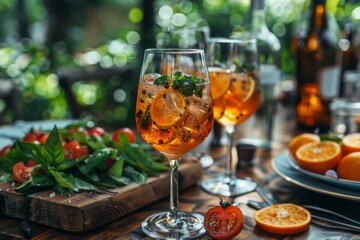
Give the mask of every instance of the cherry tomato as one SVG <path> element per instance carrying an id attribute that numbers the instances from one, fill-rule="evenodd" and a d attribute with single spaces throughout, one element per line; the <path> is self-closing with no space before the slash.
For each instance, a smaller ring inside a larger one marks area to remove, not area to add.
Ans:
<path id="1" fill-rule="evenodd" d="M 74 140 L 65 144 L 63 148 L 64 148 L 64 152 L 65 158 L 74 159 L 76 159 L 82 156 L 85 156 L 89 154 L 89 150 L 87 146 L 81 145 L 80 144 L 78 141 Z"/>
<path id="2" fill-rule="evenodd" d="M 239 234 L 243 227 L 244 221 L 244 217 L 242 211 L 238 207 L 230 205 L 230 202 L 224 202 L 220 198 L 220 206 L 216 206 L 209 209 L 205 215 L 204 221 L 204 225 L 207 232 L 211 237 L 217 240 L 225 240 L 233 238 Z"/>
<path id="3" fill-rule="evenodd" d="M 24 136 L 22 140 L 26 142 L 30 142 L 32 143 L 39 142 L 41 137 L 43 136 L 43 133 L 39 131 L 32 131 L 34 130 L 31 131 Z"/>
<path id="4" fill-rule="evenodd" d="M 85 128 L 80 128 L 82 127 L 78 128 L 75 127 L 73 128 L 68 129 L 69 133 L 73 135 L 77 132 L 81 132 L 85 134 L 86 137 L 87 135 L 88 137 L 89 133 Z"/>
<path id="5" fill-rule="evenodd" d="M 32 167 L 38 165 L 38 163 L 34 160 L 29 160 L 26 164 L 27 167 Z"/>
<path id="6" fill-rule="evenodd" d="M 136 137 L 134 131 L 129 128 L 121 128 L 117 130 L 116 130 L 113 135 L 112 139 L 114 139 L 112 140 L 120 143 L 120 139 L 119 137 L 121 133 L 127 134 L 126 135 L 127 137 L 129 142 L 132 143 L 134 143 L 136 141 Z"/>
<path id="7" fill-rule="evenodd" d="M 104 134 L 106 131 L 102 128 L 100 127 L 96 127 L 89 130 L 89 136 L 100 136 Z"/>
<path id="8" fill-rule="evenodd" d="M 39 141 L 41 144 L 45 144 L 45 143 L 47 140 L 50 134 L 50 132 L 44 134 L 43 135 L 39 140 Z"/>
<path id="9" fill-rule="evenodd" d="M 2 157 L 6 155 L 12 148 L 12 146 L 10 145 L 8 145 L 4 147 L 0 152 L 0 157 Z"/>
<path id="10" fill-rule="evenodd" d="M 16 182 L 21 183 L 25 182 L 26 181 L 30 178 L 31 174 L 30 168 L 26 166 L 23 162 L 17 162 L 13 167 L 13 176 Z"/>

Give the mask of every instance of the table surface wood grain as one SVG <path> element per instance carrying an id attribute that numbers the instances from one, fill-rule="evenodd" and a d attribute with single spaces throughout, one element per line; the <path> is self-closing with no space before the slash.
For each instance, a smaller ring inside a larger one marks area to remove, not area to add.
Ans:
<path id="1" fill-rule="evenodd" d="M 101 227 L 84 233 L 72 233 L 63 231 L 37 224 L 32 224 L 33 235 L 32 239 L 126 239 L 148 239 L 141 230 L 140 225 L 143 219 L 152 214 L 161 211 L 167 211 L 169 206 L 169 199 L 166 197 L 162 199 Z M 270 150 L 263 150 L 257 149 L 253 167 L 238 169 L 234 167 L 236 175 L 241 178 L 248 177 L 252 178 L 255 182 L 260 182 L 267 176 L 273 173 L 271 166 L 271 162 L 278 155 L 285 151 L 290 140 L 297 132 L 294 121 L 294 113 L 280 104 L 277 108 L 277 112 L 274 123 L 274 133 L 272 146 Z M 311 225 L 308 231 L 299 234 L 286 236 L 274 235 L 266 232 L 257 227 L 253 217 L 255 210 L 246 205 L 248 200 L 254 200 L 263 201 L 255 191 L 244 195 L 232 198 L 226 197 L 223 198 L 237 204 L 241 209 L 245 217 L 245 222 L 243 230 L 233 239 L 360 239 L 360 234 L 344 231 L 328 229 L 311 223 Z M 306 203 L 317 204 L 330 209 L 338 210 L 350 216 L 360 216 L 360 203 L 323 195 L 308 191 L 300 188 L 284 180 L 279 177 L 275 176 L 268 185 L 269 189 L 273 191 L 279 196 L 287 201 L 301 204 Z M 205 192 L 200 188 L 199 184 L 196 184 L 180 192 L 180 200 L 179 207 L 181 211 L 198 212 L 204 214 L 213 205 L 217 205 L 219 201 L 218 197 L 209 194 Z M 25 239 L 25 237 L 19 230 L 19 224 L 20 220 L 0 215 L 0 239 Z M 215 173 L 224 171 L 224 165 L 225 147 L 209 148 L 205 145 L 205 150 L 214 157 L 215 163 L 209 168 L 203 171 L 203 179 Z M 211 239 L 207 235 L 199 239 Z M 202 147 L 201 151 L 205 151 Z"/>

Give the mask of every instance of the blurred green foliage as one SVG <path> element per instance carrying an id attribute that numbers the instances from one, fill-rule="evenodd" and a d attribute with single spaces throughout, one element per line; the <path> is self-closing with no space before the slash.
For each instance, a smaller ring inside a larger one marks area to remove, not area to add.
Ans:
<path id="1" fill-rule="evenodd" d="M 0 5 L 0 74 L 0 84 L 5 81 L 10 81 L 20 93 L 20 97 L 17 101 L 18 113 L 0 101 L 0 123 L 9 123 L 19 118 L 27 120 L 71 118 L 69 103 L 56 75 L 57 70 L 72 68 L 110 69 L 118 67 L 129 66 L 133 68 L 137 77 L 143 49 L 141 44 L 143 39 L 141 27 L 145 11 L 154 11 L 155 24 L 154 39 L 160 40 L 168 27 L 180 28 L 192 25 L 208 25 L 212 36 L 228 37 L 236 28 L 241 28 L 247 17 L 250 0 L 155 0 L 154 9 L 142 9 L 142 0 L 56 0 L 1 0 Z M 133 125 L 133 111 L 137 86 L 137 79 L 121 79 L 118 75 L 107 79 L 92 79 L 86 82 L 81 79 L 73 85 L 72 90 L 79 104 L 90 111 L 84 110 L 83 116 L 90 116 L 94 119 L 101 118 L 107 125 L 118 126 Z M 267 23 L 270 30 L 278 36 L 282 45 L 282 71 L 288 75 L 294 74 L 295 68 L 294 56 L 291 51 L 291 43 L 298 33 L 306 28 L 310 0 L 266 0 Z M 333 29 L 338 32 L 338 25 L 346 19 L 351 20 L 359 31 L 360 25 L 360 3 L 356 0 L 333 0 L 328 2 L 328 9 L 333 15 Z"/>

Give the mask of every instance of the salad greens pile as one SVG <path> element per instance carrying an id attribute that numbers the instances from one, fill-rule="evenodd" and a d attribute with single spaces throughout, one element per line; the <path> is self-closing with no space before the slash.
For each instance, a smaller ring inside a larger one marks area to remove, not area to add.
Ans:
<path id="1" fill-rule="evenodd" d="M 130 143 L 127 136 L 122 132 L 119 136 L 119 141 L 114 141 L 107 132 L 99 136 L 91 136 L 87 135 L 81 131 L 76 131 L 70 134 L 69 129 L 83 127 L 88 125 L 82 121 L 59 130 L 55 125 L 49 134 L 45 143 L 43 144 L 28 142 L 17 140 L 12 147 L 10 151 L 0 158 L 0 182 L 5 182 L 14 181 L 14 165 L 20 162 L 26 163 L 30 160 L 35 161 L 36 165 L 30 167 L 25 170 L 30 173 L 29 179 L 14 188 L 16 192 L 27 194 L 33 192 L 41 191 L 47 189 L 53 189 L 59 193 L 70 194 L 83 190 L 92 190 L 117 187 L 127 185 L 132 181 L 139 184 L 144 184 L 149 176 L 159 176 L 162 171 L 168 171 L 168 166 L 162 163 L 164 158 L 154 152 L 145 150 L 148 145 L 140 145 L 136 143 Z M 89 149 L 89 153 L 76 159 L 68 159 L 64 153 L 64 142 L 67 142 L 75 140 Z M 110 160 L 112 161 L 111 167 L 105 163 Z"/>

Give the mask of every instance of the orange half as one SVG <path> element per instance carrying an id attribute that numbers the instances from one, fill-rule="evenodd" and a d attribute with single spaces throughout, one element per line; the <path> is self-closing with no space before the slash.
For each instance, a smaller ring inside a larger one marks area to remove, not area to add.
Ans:
<path id="1" fill-rule="evenodd" d="M 360 133 L 351 133 L 347 135 L 342 139 L 342 146 L 343 154 L 345 155 L 354 152 L 360 152 Z"/>
<path id="2" fill-rule="evenodd" d="M 257 211 L 254 216 L 256 222 L 259 227 L 264 230 L 271 233 L 278 234 L 296 234 L 304 231 L 308 229 L 311 221 L 311 213 L 306 209 L 300 206 L 294 204 L 288 203 L 280 204 L 267 207 Z"/>
<path id="3" fill-rule="evenodd" d="M 337 165 L 341 158 L 341 148 L 339 144 L 333 141 L 322 141 L 320 142 L 313 142 L 307 143 L 301 146 L 296 152 L 295 159 L 299 165 L 303 168 L 316 173 L 323 174 L 328 170 L 333 168 Z"/>

